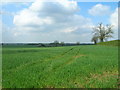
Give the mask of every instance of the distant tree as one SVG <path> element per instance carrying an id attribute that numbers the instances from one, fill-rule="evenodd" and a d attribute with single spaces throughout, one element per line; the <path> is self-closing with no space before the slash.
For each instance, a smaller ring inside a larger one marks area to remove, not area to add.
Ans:
<path id="1" fill-rule="evenodd" d="M 99 42 L 104 42 L 104 40 L 105 40 L 112 37 L 113 32 L 112 27 L 114 26 L 110 25 L 106 25 L 106 26 L 101 23 L 99 24 L 97 25 L 99 26 L 94 27 L 93 30 L 93 36 L 92 41 L 94 41 L 98 39 L 101 41 Z"/>
<path id="2" fill-rule="evenodd" d="M 42 43 L 39 43 L 38 46 L 40 47 L 44 47 L 46 46 Z"/>
<path id="3" fill-rule="evenodd" d="M 58 46 L 59 45 L 59 41 L 55 40 L 54 43 L 55 46 Z"/>
<path id="4" fill-rule="evenodd" d="M 97 44 L 98 40 L 98 37 L 97 36 L 93 36 L 91 41 L 95 43 L 93 44 Z"/>
<path id="5" fill-rule="evenodd" d="M 80 42 L 76 42 L 76 45 L 80 45 Z"/>
<path id="6" fill-rule="evenodd" d="M 63 42 L 60 43 L 63 47 L 65 43 Z"/>

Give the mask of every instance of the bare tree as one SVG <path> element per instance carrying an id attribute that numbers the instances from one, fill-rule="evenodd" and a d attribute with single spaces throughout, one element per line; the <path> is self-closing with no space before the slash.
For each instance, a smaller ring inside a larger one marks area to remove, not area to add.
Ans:
<path id="1" fill-rule="evenodd" d="M 114 26 L 110 25 L 108 25 L 104 26 L 101 22 L 99 25 L 93 28 L 93 34 L 94 34 L 92 39 L 94 40 L 92 40 L 93 42 L 96 38 L 96 40 L 99 39 L 101 41 L 99 42 L 104 42 L 104 40 L 112 37 L 113 32 L 112 27 Z"/>
<path id="2" fill-rule="evenodd" d="M 60 43 L 63 47 L 65 43 L 63 42 Z"/>
<path id="3" fill-rule="evenodd" d="M 98 37 L 97 36 L 93 36 L 91 41 L 95 43 L 93 44 L 97 44 L 98 40 Z"/>

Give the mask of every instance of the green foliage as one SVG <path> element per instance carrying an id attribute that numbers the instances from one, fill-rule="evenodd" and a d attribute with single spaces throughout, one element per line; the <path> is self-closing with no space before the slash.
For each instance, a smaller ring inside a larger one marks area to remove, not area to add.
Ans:
<path id="1" fill-rule="evenodd" d="M 76 42 L 76 45 L 80 45 L 80 42 Z"/>
<path id="2" fill-rule="evenodd" d="M 51 47 L 47 48 L 29 47 L 3 47 L 3 84 L 2 82 L 3 88 L 55 88 L 116 88 L 117 86 L 117 77 L 116 77 L 118 73 L 118 56 L 117 47 L 112 47 L 96 45 L 89 45 L 87 46 L 82 46 L 62 47 Z"/>

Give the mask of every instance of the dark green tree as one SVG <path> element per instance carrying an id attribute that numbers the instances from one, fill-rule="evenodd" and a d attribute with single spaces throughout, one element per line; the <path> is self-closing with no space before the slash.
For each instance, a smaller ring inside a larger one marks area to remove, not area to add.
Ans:
<path id="1" fill-rule="evenodd" d="M 58 46 L 59 45 L 59 41 L 55 40 L 54 43 L 55 46 Z"/>
<path id="2" fill-rule="evenodd" d="M 80 42 L 76 42 L 76 45 L 80 45 Z"/>

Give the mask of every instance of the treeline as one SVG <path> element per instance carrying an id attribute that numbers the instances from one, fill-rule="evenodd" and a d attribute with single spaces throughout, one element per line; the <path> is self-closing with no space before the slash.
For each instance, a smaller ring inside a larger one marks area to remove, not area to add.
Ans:
<path id="1" fill-rule="evenodd" d="M 78 42 L 74 43 L 68 43 L 60 42 L 56 40 L 57 41 L 55 41 L 51 43 L 2 43 L 3 47 L 4 45 L 8 45 L 17 46 L 15 45 L 20 46 L 20 45 L 23 46 L 25 45 L 30 46 L 43 47 L 53 47 L 66 46 L 71 46 L 84 45 L 94 45 L 91 43 L 82 43 Z"/>
<path id="2" fill-rule="evenodd" d="M 56 41 L 52 42 L 54 43 L 30 43 L 26 45 L 34 45 L 40 47 L 52 47 L 65 46 L 71 46 L 80 45 L 80 43 L 76 42 L 78 43 L 67 43 Z"/>
<path id="3" fill-rule="evenodd" d="M 55 41 L 52 43 L 41 43 L 35 44 L 37 43 L 29 44 L 27 45 L 35 45 L 39 47 L 52 47 L 65 46 L 71 46 L 84 45 L 94 45 L 91 43 L 82 43 L 78 42 L 74 43 L 68 43 L 60 42 L 56 40 L 57 41 Z"/>

